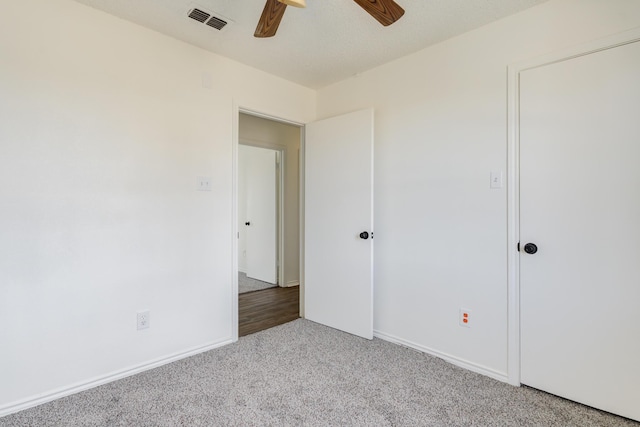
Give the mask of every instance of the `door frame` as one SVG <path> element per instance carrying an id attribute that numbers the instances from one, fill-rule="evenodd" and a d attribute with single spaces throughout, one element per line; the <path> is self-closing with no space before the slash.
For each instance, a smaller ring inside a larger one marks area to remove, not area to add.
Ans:
<path id="1" fill-rule="evenodd" d="M 297 121 L 281 117 L 265 112 L 243 106 L 233 100 L 232 111 L 232 168 L 232 219 L 231 242 L 232 251 L 231 280 L 231 337 L 234 342 L 239 339 L 238 328 L 239 317 L 238 310 L 238 237 L 239 228 L 238 219 L 238 172 L 239 168 L 238 153 L 240 141 L 239 134 L 239 118 L 241 113 L 277 122 L 300 127 L 299 174 L 299 249 L 300 299 L 299 304 L 300 316 L 304 318 L 304 146 L 305 124 Z M 280 281 L 280 270 L 277 275 Z M 284 162 L 281 158 L 281 168 Z M 281 173 L 282 180 L 285 174 Z M 281 198 L 284 203 L 284 197 Z"/>
<path id="2" fill-rule="evenodd" d="M 287 154 L 286 146 L 279 144 L 275 144 L 249 139 L 239 138 L 238 144 L 248 146 L 270 150 L 279 153 L 277 176 L 277 195 L 276 205 L 277 211 L 276 217 L 277 227 L 277 239 L 276 250 L 277 286 L 281 287 L 285 287 L 284 278 L 284 216 L 283 212 L 284 208 L 284 177 L 285 161 Z M 238 232 L 240 227 L 240 221 L 238 224 Z"/>
<path id="3" fill-rule="evenodd" d="M 520 260 L 517 245 L 520 240 L 520 190 L 520 170 L 519 166 L 520 152 L 520 98 L 519 93 L 520 73 L 528 70 L 640 41 L 640 27 L 631 30 L 548 54 L 529 60 L 516 63 L 508 66 L 508 82 L 507 93 L 508 97 L 507 146 L 507 255 L 508 313 L 507 377 L 510 384 L 517 386 L 521 386 L 520 319 Z"/>

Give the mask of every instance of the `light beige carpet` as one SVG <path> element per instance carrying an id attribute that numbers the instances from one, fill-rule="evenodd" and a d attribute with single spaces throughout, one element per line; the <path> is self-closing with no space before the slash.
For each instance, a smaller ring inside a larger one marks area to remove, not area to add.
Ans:
<path id="1" fill-rule="evenodd" d="M 528 388 L 517 388 L 451 365 L 439 359 L 377 339 L 369 341 L 301 319 L 284 325 L 241 338 L 239 342 L 0 419 L 0 426 L 364 426 L 634 426 L 639 424 Z"/>
<path id="2" fill-rule="evenodd" d="M 238 293 L 240 294 L 253 291 L 277 287 L 277 285 L 262 281 L 247 277 L 246 273 L 238 272 Z"/>

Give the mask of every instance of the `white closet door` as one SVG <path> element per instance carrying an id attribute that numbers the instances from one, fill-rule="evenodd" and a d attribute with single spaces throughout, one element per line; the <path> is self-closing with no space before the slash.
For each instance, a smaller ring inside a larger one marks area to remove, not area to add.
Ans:
<path id="1" fill-rule="evenodd" d="M 521 374 L 523 383 L 575 401 L 640 421 L 640 319 L 637 312 L 640 301 L 640 119 L 640 43 L 633 43 L 521 72 L 520 80 L 520 106 L 521 142 L 520 160 L 521 234 Z M 537 253 L 531 254 L 533 247 L 527 243 L 537 244 Z"/>

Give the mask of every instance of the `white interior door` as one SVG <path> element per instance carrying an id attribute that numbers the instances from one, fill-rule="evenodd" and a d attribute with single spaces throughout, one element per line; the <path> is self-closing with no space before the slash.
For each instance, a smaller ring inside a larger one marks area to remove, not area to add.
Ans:
<path id="1" fill-rule="evenodd" d="M 633 43 L 525 71 L 520 74 L 520 117 L 521 145 L 520 149 L 521 249 L 521 379 L 523 383 L 569 399 L 640 421 L 640 322 L 637 310 L 640 299 L 640 100 L 640 43 Z M 522 251 L 529 242 L 536 244 L 539 252 L 532 254 Z"/>
<path id="2" fill-rule="evenodd" d="M 305 317 L 310 320 L 369 339 L 373 337 L 373 168 L 373 109 L 367 109 L 306 125 L 305 157 Z M 364 231 L 370 235 L 366 239 L 360 236 Z"/>
<path id="3" fill-rule="evenodd" d="M 239 248 L 244 248 L 244 266 L 248 277 L 274 284 L 277 283 L 277 180 L 276 151 L 267 149 L 243 145 L 239 145 L 239 212 L 244 208 L 246 213 L 244 218 L 239 218 L 239 226 L 244 232 L 244 242 L 239 244 Z"/>

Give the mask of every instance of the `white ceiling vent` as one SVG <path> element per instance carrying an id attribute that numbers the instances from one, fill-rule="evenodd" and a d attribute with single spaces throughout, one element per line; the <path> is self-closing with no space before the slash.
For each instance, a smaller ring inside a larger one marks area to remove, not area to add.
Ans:
<path id="1" fill-rule="evenodd" d="M 199 22 L 203 23 L 209 19 L 211 15 L 211 14 L 208 13 L 196 8 L 190 10 L 188 16 L 193 19 Z"/>
<path id="2" fill-rule="evenodd" d="M 188 10 L 187 16 L 192 19 L 198 22 L 221 31 L 232 22 L 227 19 L 222 17 L 221 15 L 210 12 L 200 7 L 194 7 Z"/>
<path id="3" fill-rule="evenodd" d="M 212 16 L 206 23 L 208 26 L 221 30 L 228 24 L 227 21 L 221 19 L 214 16 Z"/>

